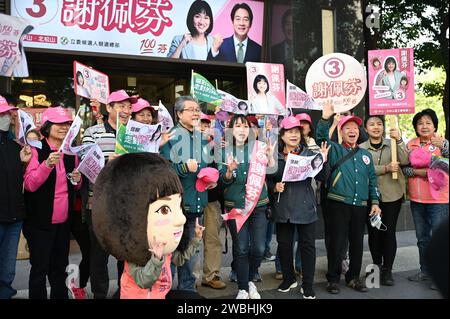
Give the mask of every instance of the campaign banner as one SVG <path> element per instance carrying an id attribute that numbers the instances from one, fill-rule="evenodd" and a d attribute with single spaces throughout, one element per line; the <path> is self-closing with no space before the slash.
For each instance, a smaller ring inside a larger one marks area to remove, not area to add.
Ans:
<path id="1" fill-rule="evenodd" d="M 161 131 L 162 127 L 161 124 L 152 125 L 144 124 L 131 120 L 129 120 L 126 126 L 119 122 L 117 129 L 115 154 L 120 154 L 144 152 L 159 153 L 159 148 L 161 137 Z"/>
<path id="2" fill-rule="evenodd" d="M 95 183 L 97 177 L 102 169 L 105 165 L 105 159 L 102 151 L 98 144 L 91 144 L 92 146 L 82 160 L 79 165 L 77 169 L 89 179 L 93 183 Z"/>
<path id="3" fill-rule="evenodd" d="M 77 51 L 114 54 L 210 61 L 216 60 L 209 54 L 215 36 L 224 39 L 219 51 L 225 53 L 225 59 L 231 53 L 229 44 L 235 32 L 239 32 L 238 25 L 234 26 L 230 14 L 236 4 L 244 3 L 249 6 L 253 17 L 245 31 L 252 43 L 249 53 L 257 50 L 261 51 L 263 31 L 264 3 L 259 1 L 237 0 L 193 1 L 169 0 L 55 0 L 51 1 L 35 0 L 11 0 L 11 15 L 29 20 L 35 24 L 35 30 L 23 39 L 26 47 L 71 51 Z M 210 19 L 204 19 L 201 25 L 195 24 L 194 15 L 204 13 Z M 224 61 L 223 54 L 219 54 L 218 61 Z M 193 43 L 204 40 L 204 45 L 199 45 Z"/>
<path id="4" fill-rule="evenodd" d="M 414 61 L 412 48 L 396 48 L 398 49 L 372 50 L 368 50 L 369 88 L 370 114 L 373 115 L 399 114 L 411 114 L 415 113 L 414 100 Z"/>
<path id="5" fill-rule="evenodd" d="M 174 127 L 174 123 L 171 115 L 167 109 L 162 103 L 160 100 L 159 103 L 157 110 L 158 112 L 158 121 L 162 126 L 162 133 L 166 133 L 167 132 Z"/>
<path id="6" fill-rule="evenodd" d="M 239 99 L 232 95 L 224 91 L 217 89 L 217 91 L 221 97 L 222 102 L 219 107 L 223 111 L 229 112 L 237 114 L 242 114 L 246 115 L 248 112 L 248 101 L 243 100 Z"/>
<path id="7" fill-rule="evenodd" d="M 209 103 L 219 106 L 222 102 L 221 97 L 214 86 L 205 78 L 201 75 L 192 71 L 191 84 L 191 95 L 200 101 Z"/>
<path id="8" fill-rule="evenodd" d="M 293 108 L 299 108 L 313 110 L 322 110 L 322 108 L 304 91 L 288 81 L 287 82 L 287 100 L 286 105 L 288 109 Z"/>
<path id="9" fill-rule="evenodd" d="M 11 77 L 29 77 L 27 62 L 23 46 L 23 37 L 33 29 L 33 24 L 25 19 L 3 14 L 0 14 L 0 76 Z"/>
<path id="10" fill-rule="evenodd" d="M 283 173 L 282 182 L 291 182 L 302 181 L 310 177 L 315 177 L 322 169 L 324 163 L 324 159 L 322 153 L 318 153 L 313 156 L 302 156 L 289 153 L 286 162 L 285 168 Z"/>
<path id="11" fill-rule="evenodd" d="M 367 86 L 366 74 L 363 66 L 354 58 L 348 55 L 340 53 L 332 53 L 321 57 L 314 62 L 309 69 L 306 76 L 305 85 L 306 91 L 315 101 L 322 108 L 324 104 L 330 101 L 333 103 L 335 113 L 341 113 L 349 110 L 355 107 L 363 98 L 365 94 Z"/>
<path id="12" fill-rule="evenodd" d="M 267 114 L 284 115 L 286 114 L 285 91 L 284 66 L 280 64 L 258 63 L 250 62 L 246 62 L 247 76 L 248 99 L 250 103 L 250 109 L 249 113 L 254 114 Z"/>
<path id="13" fill-rule="evenodd" d="M 77 61 L 73 61 L 74 81 L 74 86 L 75 94 L 89 99 L 94 99 L 104 104 L 107 104 L 107 99 L 110 93 L 109 86 L 109 77 L 105 74 L 96 70 Z"/>
<path id="14" fill-rule="evenodd" d="M 256 206 L 265 183 L 266 170 L 267 166 L 266 148 L 266 144 L 256 140 L 252 153 L 246 185 L 244 209 L 233 208 L 230 212 L 222 215 L 223 219 L 226 220 L 235 219 L 236 222 L 237 232 L 239 232 L 245 222 L 250 216 Z"/>

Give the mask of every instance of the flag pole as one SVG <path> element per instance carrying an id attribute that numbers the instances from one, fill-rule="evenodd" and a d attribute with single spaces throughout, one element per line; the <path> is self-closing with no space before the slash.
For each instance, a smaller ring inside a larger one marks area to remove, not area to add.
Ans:
<path id="1" fill-rule="evenodd" d="M 217 91 L 218 87 L 218 81 L 219 80 L 215 79 L 216 89 Z"/>
<path id="2" fill-rule="evenodd" d="M 285 115 L 287 115 L 287 108 L 288 110 L 289 102 L 289 82 L 287 78 L 286 81 L 286 109 L 285 113 L 286 113 Z M 292 112 L 292 108 L 291 111 L 291 115 L 293 115 Z"/>
<path id="3" fill-rule="evenodd" d="M 194 98 L 195 97 L 194 84 L 194 71 L 195 70 L 191 69 L 191 94 Z"/>

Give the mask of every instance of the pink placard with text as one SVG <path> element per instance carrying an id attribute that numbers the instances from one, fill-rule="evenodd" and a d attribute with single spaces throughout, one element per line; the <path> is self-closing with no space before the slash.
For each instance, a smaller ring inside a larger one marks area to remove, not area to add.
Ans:
<path id="1" fill-rule="evenodd" d="M 401 114 L 410 114 L 414 113 L 414 71 L 413 48 L 399 48 L 401 49 L 371 50 L 368 51 L 369 87 L 370 111 L 370 115 Z"/>

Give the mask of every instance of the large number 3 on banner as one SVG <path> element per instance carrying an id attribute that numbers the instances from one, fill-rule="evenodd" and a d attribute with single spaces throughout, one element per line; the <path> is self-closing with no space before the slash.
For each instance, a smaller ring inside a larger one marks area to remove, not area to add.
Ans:
<path id="1" fill-rule="evenodd" d="M 44 0 L 33 0 L 33 6 L 37 6 L 37 12 L 34 11 L 33 8 L 26 8 L 26 12 L 32 17 L 37 18 L 39 18 L 45 15 L 47 11 L 47 9 L 45 5 L 44 4 Z"/>

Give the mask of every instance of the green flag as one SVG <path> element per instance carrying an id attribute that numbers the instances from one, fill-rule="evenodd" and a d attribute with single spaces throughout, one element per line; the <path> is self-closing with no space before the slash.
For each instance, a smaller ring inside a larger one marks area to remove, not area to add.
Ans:
<path id="1" fill-rule="evenodd" d="M 192 72 L 191 91 L 191 95 L 201 101 L 213 104 L 217 106 L 221 104 L 221 97 L 218 93 L 214 87 L 208 80 L 198 73 Z"/>

